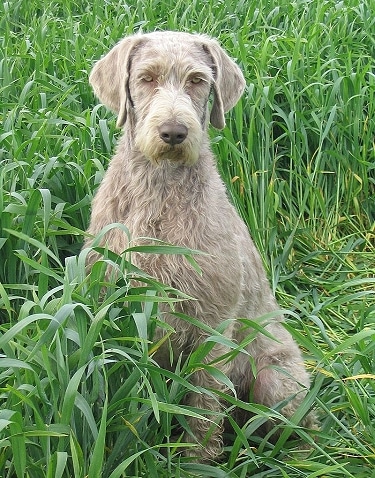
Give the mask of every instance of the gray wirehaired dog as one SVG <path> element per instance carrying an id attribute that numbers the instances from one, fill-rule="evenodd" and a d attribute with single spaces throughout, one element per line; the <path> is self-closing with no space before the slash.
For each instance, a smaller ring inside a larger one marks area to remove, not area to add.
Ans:
<path id="1" fill-rule="evenodd" d="M 130 231 L 135 244 L 138 238 L 152 237 L 173 244 L 208 253 L 196 257 L 202 272 L 201 276 L 195 273 L 182 255 L 151 255 L 133 254 L 134 263 L 149 274 L 195 298 L 177 306 L 177 310 L 194 317 L 215 329 L 224 321 L 228 323 L 225 333 L 230 340 L 241 343 L 249 333 L 234 318 L 254 319 L 279 309 L 269 286 L 260 258 L 246 227 L 227 197 L 225 187 L 219 176 L 207 135 L 208 123 L 221 130 L 225 124 L 224 114 L 236 104 L 243 92 L 245 84 L 241 71 L 214 39 L 205 36 L 174 32 L 156 32 L 126 37 L 94 66 L 90 81 L 99 99 L 118 114 L 117 127 L 123 127 L 123 135 L 93 202 L 91 221 L 88 232 L 95 236 L 110 223 L 124 223 Z M 309 383 L 299 348 L 281 323 L 282 319 L 276 313 L 274 319 L 268 321 L 266 329 L 276 340 L 260 333 L 246 346 L 247 354 L 241 352 L 232 361 L 216 360 L 229 351 L 226 346 L 216 343 L 205 360 L 211 362 L 231 379 L 237 390 L 237 396 L 246 401 L 251 400 L 271 407 L 283 401 L 282 414 L 291 417 L 305 396 Z M 198 448 L 190 448 L 185 452 L 205 460 L 218 457 L 222 449 L 222 419 L 212 428 L 212 420 L 221 415 L 222 406 L 214 394 L 192 393 L 186 398 L 189 405 L 213 412 L 208 420 L 190 418 L 189 422 L 192 434 L 186 434 L 186 440 L 200 444 Z M 208 337 L 202 330 L 164 310 L 163 319 L 175 329 L 170 345 L 175 359 L 190 352 Z M 113 228 L 104 237 L 103 241 L 113 252 L 122 253 L 128 246 L 128 237 L 120 228 Z M 225 391 L 225 385 L 202 368 L 193 374 L 194 385 Z M 162 366 L 167 366 L 171 351 L 166 348 L 156 358 Z M 309 415 L 302 422 L 306 427 L 314 424 L 313 416 Z M 88 260 L 92 264 L 97 258 L 94 252 Z"/>

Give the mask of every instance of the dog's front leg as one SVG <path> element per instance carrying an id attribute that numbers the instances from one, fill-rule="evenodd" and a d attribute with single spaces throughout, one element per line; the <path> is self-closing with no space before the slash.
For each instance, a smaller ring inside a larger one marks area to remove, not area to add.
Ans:
<path id="1" fill-rule="evenodd" d="M 228 392 L 228 386 L 222 381 L 211 373 L 212 369 L 211 370 L 203 364 L 202 368 L 198 368 L 194 373 L 192 377 L 193 384 L 198 388 L 202 387 L 202 393 L 189 393 L 186 399 L 187 405 L 196 409 L 202 410 L 202 415 L 207 419 L 201 419 L 189 416 L 188 423 L 191 431 L 185 433 L 185 440 L 190 443 L 199 443 L 199 448 L 193 447 L 185 450 L 185 456 L 197 457 L 200 462 L 216 459 L 222 452 L 223 446 L 223 424 L 224 420 L 222 404 L 215 391 Z M 217 359 L 227 353 L 229 349 L 217 343 L 203 361 L 208 364 L 214 363 L 213 367 L 223 374 L 228 376 L 231 368 L 230 362 L 216 362 Z M 207 409 L 207 414 L 203 413 Z"/>

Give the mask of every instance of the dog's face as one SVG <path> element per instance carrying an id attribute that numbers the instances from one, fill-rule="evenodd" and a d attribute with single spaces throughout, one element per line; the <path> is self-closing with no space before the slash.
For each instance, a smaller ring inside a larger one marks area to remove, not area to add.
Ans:
<path id="1" fill-rule="evenodd" d="M 162 42 L 152 39 L 147 39 L 136 48 L 131 59 L 129 81 L 129 98 L 132 104 L 135 118 L 135 143 L 137 147 L 147 158 L 157 162 L 164 159 L 181 162 L 185 164 L 194 164 L 198 158 L 204 133 L 207 127 L 207 106 L 213 82 L 213 72 L 210 66 L 211 60 L 207 52 L 194 43 L 184 45 L 172 41 Z"/>
<path id="2" fill-rule="evenodd" d="M 135 147 L 148 159 L 157 163 L 165 159 L 188 165 L 194 164 L 198 158 L 208 121 L 208 105 L 211 92 L 213 97 L 210 120 L 214 127 L 224 128 L 224 112 L 228 111 L 238 100 L 244 88 L 244 80 L 241 71 L 215 41 L 204 36 L 173 32 L 158 32 L 125 38 L 107 55 L 95 65 L 90 80 L 99 98 L 118 113 L 118 126 L 124 126 L 128 117 L 131 134 L 133 134 Z"/>

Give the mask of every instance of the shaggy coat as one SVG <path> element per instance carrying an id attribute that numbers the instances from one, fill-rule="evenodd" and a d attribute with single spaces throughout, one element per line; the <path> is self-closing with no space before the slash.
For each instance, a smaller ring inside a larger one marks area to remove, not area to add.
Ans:
<path id="1" fill-rule="evenodd" d="M 202 251 L 208 254 L 195 256 L 203 274 L 196 274 L 182 255 L 133 255 L 134 264 L 161 281 L 195 298 L 176 306 L 177 310 L 194 317 L 215 329 L 224 321 L 228 323 L 225 333 L 229 339 L 239 343 L 251 332 L 239 327 L 236 318 L 256 319 L 263 315 L 277 310 L 278 306 L 271 291 L 258 253 L 249 235 L 247 228 L 228 199 L 225 187 L 218 173 L 215 159 L 210 149 L 207 131 L 209 122 L 218 129 L 225 126 L 224 113 L 234 106 L 242 94 L 245 84 L 241 71 L 216 41 L 205 36 L 173 32 L 158 32 L 125 38 L 95 65 L 89 80 L 100 100 L 118 114 L 117 126 L 123 127 L 123 135 L 93 202 L 91 221 L 88 231 L 94 237 L 110 223 L 123 223 L 130 231 L 133 245 L 147 242 L 144 238 L 155 238 L 172 244 Z M 227 375 L 236 387 L 239 399 L 251 400 L 271 407 L 282 401 L 286 403 L 282 410 L 287 417 L 291 416 L 304 398 L 309 381 L 298 346 L 282 325 L 282 317 L 276 315 L 265 328 L 276 340 L 260 333 L 247 346 L 248 355 L 242 353 L 230 362 L 218 361 L 214 365 Z M 189 422 L 192 433 L 187 433 L 185 439 L 202 445 L 185 452 L 205 460 L 218 457 L 222 449 L 222 420 L 218 419 L 213 431 L 211 421 L 192 418 Z M 182 353 L 187 354 L 208 337 L 204 332 L 172 314 L 163 308 L 163 319 L 177 331 L 170 339 L 175 361 Z M 219 418 L 221 409 L 220 401 L 211 394 L 191 394 L 186 398 L 189 405 L 214 412 Z M 104 236 L 103 243 L 116 253 L 122 253 L 129 245 L 127 236 L 120 228 L 113 228 Z M 192 379 L 196 385 L 224 391 L 226 386 L 204 370 L 196 370 Z M 216 344 L 205 360 L 209 363 L 229 351 L 224 345 Z M 170 350 L 160 350 L 156 358 L 162 366 L 169 367 Z M 312 425 L 313 419 L 310 415 L 302 423 L 307 426 Z M 98 258 L 93 252 L 89 257 L 90 265 Z M 85 245 L 93 244 L 90 238 Z"/>

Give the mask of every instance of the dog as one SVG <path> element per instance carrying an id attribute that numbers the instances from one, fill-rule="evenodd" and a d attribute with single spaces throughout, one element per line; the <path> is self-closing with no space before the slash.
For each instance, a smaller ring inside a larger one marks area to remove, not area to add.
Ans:
<path id="1" fill-rule="evenodd" d="M 183 255 L 133 253 L 132 257 L 135 265 L 163 283 L 178 289 L 194 299 L 176 304 L 176 311 L 196 318 L 214 330 L 225 322 L 225 335 L 231 342 L 242 343 L 250 333 L 236 318 L 256 319 L 265 315 L 275 315 L 264 325 L 266 333 L 259 333 L 246 346 L 246 353 L 239 353 L 231 361 L 220 359 L 231 350 L 225 343 L 215 343 L 205 359 L 229 378 L 235 386 L 238 398 L 272 407 L 285 401 L 281 411 L 286 417 L 291 417 L 304 399 L 310 383 L 299 348 L 287 330 L 283 327 L 278 305 L 271 290 L 259 255 L 242 220 L 229 200 L 209 144 L 208 123 L 221 130 L 225 125 L 225 113 L 235 106 L 244 91 L 245 81 L 241 70 L 216 41 L 204 35 L 178 32 L 156 32 L 126 37 L 96 63 L 90 76 L 90 82 L 99 100 L 117 114 L 117 126 L 124 129 L 116 151 L 94 199 L 86 246 L 90 247 L 95 236 L 109 224 L 122 223 L 129 229 L 133 244 L 145 244 L 147 237 L 206 253 L 195 256 L 202 273 L 197 275 Z M 190 393 L 185 400 L 189 406 L 202 409 L 211 420 L 189 417 L 190 433 L 186 431 L 185 440 L 198 446 L 186 448 L 186 455 L 198 457 L 202 462 L 219 458 L 223 447 L 222 403 L 213 393 Z M 163 367 L 170 367 L 171 346 L 174 360 L 187 355 L 206 340 L 209 334 L 173 313 L 165 305 L 161 307 L 162 318 L 175 330 L 168 347 L 167 342 L 158 351 L 155 358 Z M 103 236 L 101 244 L 120 254 L 129 246 L 129 238 L 121 228 L 112 228 Z M 228 387 L 203 366 L 192 375 L 194 385 L 225 392 Z M 311 428 L 315 421 L 312 413 L 303 418 L 301 425 Z M 99 257 L 93 250 L 88 259 L 89 268 Z M 218 418 L 212 428 L 212 416 Z"/>

